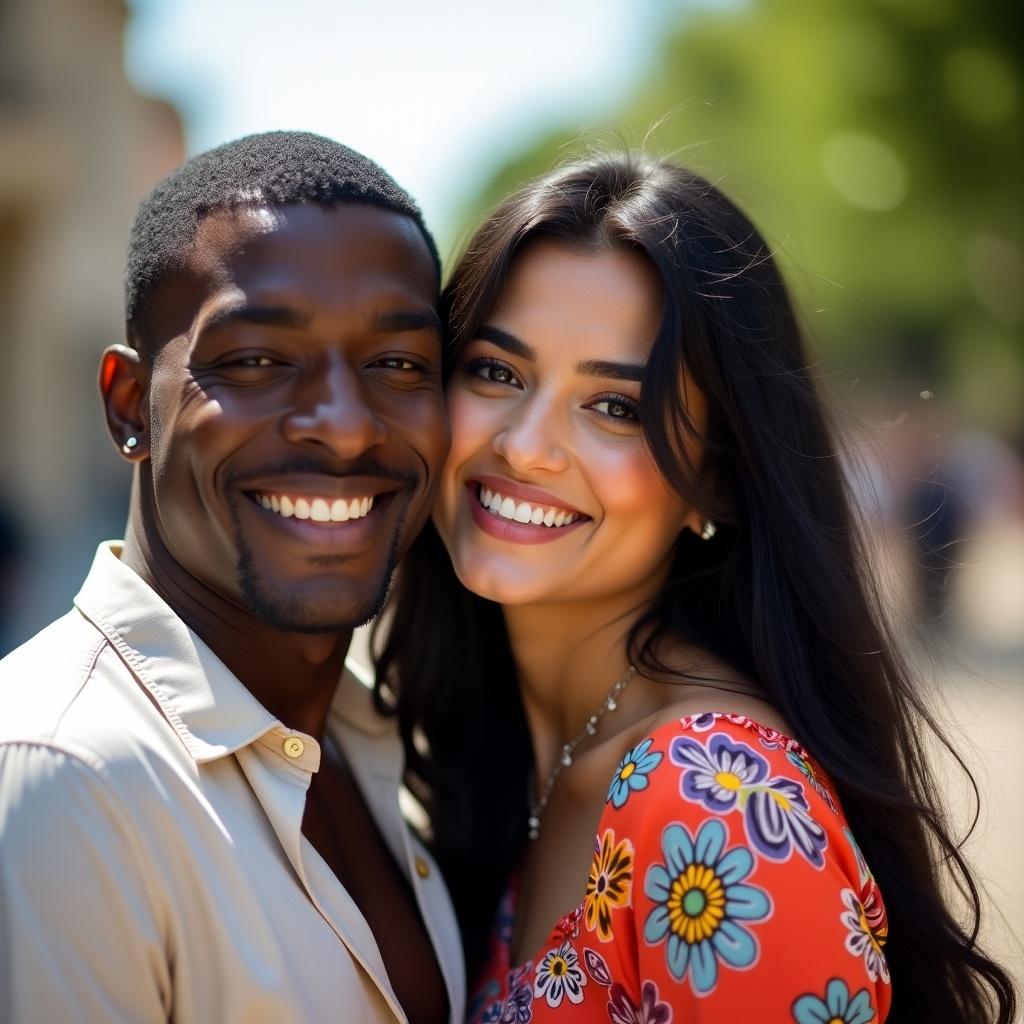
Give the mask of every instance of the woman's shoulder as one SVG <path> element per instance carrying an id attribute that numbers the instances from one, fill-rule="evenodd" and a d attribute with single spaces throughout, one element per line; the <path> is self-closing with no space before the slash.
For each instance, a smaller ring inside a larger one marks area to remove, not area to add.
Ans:
<path id="1" fill-rule="evenodd" d="M 599 922 L 601 907 L 608 909 L 606 935 L 626 944 L 662 992 L 687 993 L 727 1014 L 749 1004 L 749 971 L 757 969 L 757 986 L 774 1012 L 821 1005 L 843 994 L 851 1006 L 872 1007 L 882 1020 L 889 1000 L 885 909 L 873 877 L 848 827 L 833 788 L 809 752 L 789 734 L 742 711 L 692 711 L 660 721 L 624 755 L 610 784 L 595 848 L 589 915 Z M 615 880 L 623 890 L 621 920 L 604 893 Z"/>
<path id="2" fill-rule="evenodd" d="M 628 807 L 631 827 L 657 828 L 659 822 L 671 818 L 698 819 L 710 812 L 720 816 L 742 810 L 744 817 L 778 816 L 806 823 L 798 832 L 807 856 L 818 865 L 826 831 L 840 829 L 846 824 L 832 784 L 812 754 L 786 730 L 778 716 L 749 713 L 759 709 L 747 701 L 734 711 L 698 711 L 690 704 L 677 705 L 659 713 L 629 740 L 631 745 L 618 764 L 608 790 L 604 818 Z"/>

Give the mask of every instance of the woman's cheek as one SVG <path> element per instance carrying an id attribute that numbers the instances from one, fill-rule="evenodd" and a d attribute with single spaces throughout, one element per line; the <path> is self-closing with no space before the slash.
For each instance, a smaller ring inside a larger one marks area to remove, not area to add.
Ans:
<path id="1" fill-rule="evenodd" d="M 449 465 L 455 467 L 465 457 L 484 447 L 489 447 L 495 431 L 498 402 L 486 399 L 456 386 L 448 392 L 448 412 L 452 441 Z"/>
<path id="2" fill-rule="evenodd" d="M 664 545 L 673 543 L 685 518 L 686 507 L 681 499 L 669 488 L 650 456 L 641 438 L 622 438 L 622 443 L 604 444 L 595 447 L 587 457 L 588 466 L 587 475 L 592 489 L 602 510 L 605 527 L 611 527 L 614 535 L 627 534 L 631 545 L 651 548 L 651 556 L 660 559 Z"/>

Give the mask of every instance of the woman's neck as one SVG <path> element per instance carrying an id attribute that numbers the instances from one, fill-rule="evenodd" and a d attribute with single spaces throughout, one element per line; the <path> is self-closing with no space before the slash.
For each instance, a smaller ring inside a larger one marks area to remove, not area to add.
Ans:
<path id="1" fill-rule="evenodd" d="M 560 755 L 561 747 L 582 731 L 588 719 L 599 710 L 613 685 L 627 673 L 630 664 L 627 649 L 627 635 L 649 603 L 650 595 L 630 593 L 585 603 L 506 606 L 503 610 L 534 750 L 537 778 L 546 778 Z M 644 694 L 644 682 L 639 678 L 633 681 L 620 702 L 619 720 L 635 719 L 650 701 Z"/>

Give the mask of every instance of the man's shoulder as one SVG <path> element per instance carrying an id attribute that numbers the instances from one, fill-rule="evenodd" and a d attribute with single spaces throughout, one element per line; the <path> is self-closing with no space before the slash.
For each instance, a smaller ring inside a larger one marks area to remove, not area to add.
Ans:
<path id="1" fill-rule="evenodd" d="M 76 610 L 72 609 L 5 657 L 0 663 L 0 741 L 49 739 L 53 734 L 65 713 L 85 684 L 106 641 L 102 633 Z"/>

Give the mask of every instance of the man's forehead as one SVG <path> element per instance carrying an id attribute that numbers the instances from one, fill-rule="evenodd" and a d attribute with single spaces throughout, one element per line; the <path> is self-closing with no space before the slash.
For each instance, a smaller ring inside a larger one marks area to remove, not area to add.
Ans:
<path id="1" fill-rule="evenodd" d="M 231 207 L 211 210 L 199 219 L 193 247 L 200 248 L 239 245 L 255 237 L 289 231 L 302 232 L 321 230 L 333 236 L 369 232 L 382 235 L 392 235 L 419 242 L 429 259 L 429 250 L 419 227 L 410 216 L 372 204 L 350 201 L 329 205 L 303 202 L 278 205 L 255 200 Z"/>
<path id="2" fill-rule="evenodd" d="M 198 224 L 189 262 L 197 270 L 206 271 L 212 270 L 255 238 L 276 232 L 287 222 L 283 208 L 266 205 L 251 205 L 228 210 L 216 210 L 207 214 Z"/>

